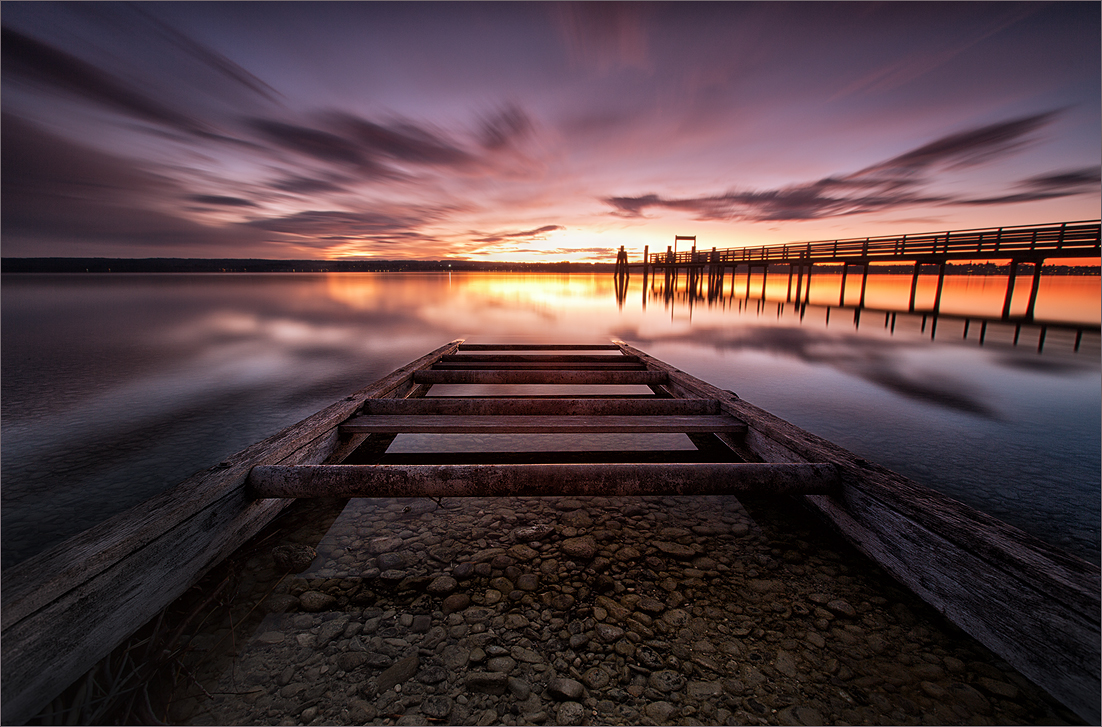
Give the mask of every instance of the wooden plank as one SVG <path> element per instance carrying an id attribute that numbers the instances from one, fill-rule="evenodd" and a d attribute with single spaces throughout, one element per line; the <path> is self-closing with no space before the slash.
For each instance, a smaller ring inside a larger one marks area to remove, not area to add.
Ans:
<path id="1" fill-rule="evenodd" d="M 413 372 L 456 350 L 461 341 L 456 340 L 395 371 L 357 393 L 232 456 L 217 467 L 198 474 L 178 486 L 3 572 L 3 632 L 0 644 L 4 669 L 1 721 L 6 724 L 23 723 L 118 644 L 276 516 L 286 504 L 281 501 L 254 501 L 244 495 L 247 472 L 258 463 L 305 464 L 323 462 L 338 445 L 337 425 L 371 396 L 384 396 L 409 384 Z"/>
<path id="2" fill-rule="evenodd" d="M 618 353 L 610 355 L 606 354 L 536 354 L 532 355 L 516 354 L 474 354 L 461 353 L 442 357 L 440 362 L 518 362 L 561 363 L 603 361 L 637 363 L 639 362 L 637 357 L 623 355 Z"/>
<path id="3" fill-rule="evenodd" d="M 622 463 L 654 463 L 659 464 L 705 462 L 731 462 L 730 451 L 690 449 L 666 450 L 644 449 L 646 450 L 530 451 L 490 452 L 409 452 L 387 453 L 376 461 L 366 462 L 345 462 L 349 464 L 426 465 L 491 464 Z"/>
<path id="4" fill-rule="evenodd" d="M 414 379 L 417 383 L 434 385 L 441 384 L 550 384 L 573 385 L 645 385 L 665 383 L 666 378 L 663 373 L 655 371 L 495 371 L 491 370 L 457 371 L 423 370 L 415 373 Z"/>
<path id="5" fill-rule="evenodd" d="M 642 399 L 600 398 L 587 399 L 571 398 L 454 398 L 433 397 L 416 399 L 374 399 L 364 402 L 363 415 L 538 415 L 542 416 L 569 415 L 604 416 L 608 415 L 631 416 L 719 414 L 719 403 L 714 399 L 658 399 L 649 397 Z"/>
<path id="6" fill-rule="evenodd" d="M 750 492 L 780 494 L 829 492 L 838 484 L 834 466 L 822 464 L 760 464 L 732 463 L 638 464 L 603 464 L 487 465 L 258 466 L 250 474 L 248 483 L 255 497 L 446 497 L 555 496 L 726 495 Z"/>
<path id="7" fill-rule="evenodd" d="M 609 362 L 575 362 L 553 363 L 523 362 L 505 362 L 501 363 L 489 362 L 443 362 L 434 366 L 434 370 L 574 370 L 582 371 L 589 370 L 643 370 L 641 364 L 621 361 L 617 359 Z"/>
<path id="8" fill-rule="evenodd" d="M 502 434 L 613 433 L 702 432 L 723 432 L 740 433 L 746 431 L 746 424 L 728 415 L 715 415 L 625 416 L 522 416 L 504 415 L 492 416 L 470 415 L 379 415 L 355 417 L 340 426 L 341 433 L 435 433 Z"/>
<path id="9" fill-rule="evenodd" d="M 838 466 L 842 487 L 834 498 L 808 498 L 848 539 L 926 601 L 942 609 L 948 618 L 1089 722 L 1099 723 L 1098 692 L 1102 635 L 1100 624 L 1102 581 L 1098 567 L 1070 555 L 1003 522 L 861 458 L 744 401 L 673 368 L 621 342 L 624 351 L 638 355 L 649 367 L 667 371 L 671 384 L 667 387 L 692 396 L 717 398 L 722 409 L 746 421 L 749 429 L 744 442 L 766 460 L 831 462 Z M 1049 611 L 1037 611 L 1036 603 L 1049 603 Z M 1038 628 L 1046 637 L 1037 641 Z M 1026 650 L 1014 644 L 1030 644 Z"/>
<path id="10" fill-rule="evenodd" d="M 459 350 L 464 352 L 469 351 L 545 351 L 592 350 L 614 351 L 618 350 L 617 346 L 610 344 L 476 344 L 464 343 Z"/>

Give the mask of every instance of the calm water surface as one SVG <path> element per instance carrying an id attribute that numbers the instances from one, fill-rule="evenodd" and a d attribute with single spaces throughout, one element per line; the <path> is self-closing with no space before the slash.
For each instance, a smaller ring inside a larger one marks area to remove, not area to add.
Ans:
<path id="1" fill-rule="evenodd" d="M 979 345 L 981 322 L 956 316 L 999 316 L 1006 277 L 948 277 L 938 319 L 882 312 L 907 310 L 910 276 L 870 275 L 862 313 L 839 308 L 841 276 L 815 275 L 806 309 L 788 303 L 787 276 L 752 277 L 739 276 L 710 301 L 690 298 L 681 285 L 667 294 L 662 279 L 643 286 L 638 274 L 618 301 L 611 275 L 449 274 L 5 275 L 2 287 L 2 557 L 5 568 L 149 497 L 452 339 L 463 337 L 472 342 L 602 342 L 614 336 L 887 467 L 978 507 L 1092 561 L 1099 562 L 1100 474 L 1100 298 L 1098 277 L 1045 277 L 1035 307 L 1037 320 L 1092 325 L 1077 341 L 1075 329 L 1049 328 L 1039 353 L 1040 327 L 1015 326 L 990 322 Z M 933 300 L 936 278 L 922 278 L 917 293 L 919 308 Z M 858 300 L 860 278 L 850 276 L 845 299 Z M 1016 298 L 1012 314 L 1024 310 L 1025 300 Z"/>

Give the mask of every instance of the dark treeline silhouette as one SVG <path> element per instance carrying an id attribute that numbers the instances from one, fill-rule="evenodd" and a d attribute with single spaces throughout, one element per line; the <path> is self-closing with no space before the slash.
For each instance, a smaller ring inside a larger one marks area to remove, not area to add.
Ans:
<path id="1" fill-rule="evenodd" d="M 3 258 L 0 262 L 0 270 L 5 273 L 116 273 L 129 272 L 138 273 L 305 272 L 474 271 L 583 273 L 588 272 L 605 272 L 613 269 L 613 263 L 581 263 L 564 261 L 543 263 L 469 261 L 465 260 L 300 260 L 230 259 L 153 258 L 141 259 L 119 258 Z"/>

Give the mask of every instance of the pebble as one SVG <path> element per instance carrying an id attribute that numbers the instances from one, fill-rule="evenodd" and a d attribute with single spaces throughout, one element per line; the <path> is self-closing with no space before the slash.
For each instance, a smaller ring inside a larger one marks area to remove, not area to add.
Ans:
<path id="1" fill-rule="evenodd" d="M 439 576 L 429 583 L 425 591 L 432 595 L 445 596 L 455 591 L 458 586 L 456 578 L 449 576 Z"/>
<path id="2" fill-rule="evenodd" d="M 307 591 L 299 595 L 299 600 L 303 610 L 311 612 L 320 612 L 328 609 L 336 603 L 336 598 L 328 594 L 315 591 Z"/>
<path id="3" fill-rule="evenodd" d="M 563 700 L 578 700 L 584 695 L 584 687 L 582 683 L 570 678 L 560 677 L 556 677 L 551 679 L 547 686 L 547 690 L 552 697 Z"/>
<path id="4" fill-rule="evenodd" d="M 275 566 L 281 570 L 293 573 L 299 573 L 306 570 L 317 556 L 316 550 L 310 546 L 299 544 L 283 544 L 273 548 L 271 552 Z"/>
<path id="5" fill-rule="evenodd" d="M 579 560 L 587 561 L 592 559 L 596 555 L 597 549 L 597 544 L 595 538 L 588 536 L 569 538 L 563 541 L 560 546 L 562 551 L 566 556 Z"/>
<path id="6" fill-rule="evenodd" d="M 581 725 L 586 724 L 586 710 L 583 705 L 573 701 L 567 701 L 559 705 L 556 712 L 557 720 L 557 724 L 562 725 Z"/>

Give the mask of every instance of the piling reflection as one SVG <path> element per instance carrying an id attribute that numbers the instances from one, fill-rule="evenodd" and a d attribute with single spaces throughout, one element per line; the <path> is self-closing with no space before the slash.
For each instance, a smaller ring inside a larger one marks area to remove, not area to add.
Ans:
<path id="1" fill-rule="evenodd" d="M 708 262 L 706 254 L 701 265 L 668 265 L 653 273 L 654 265 L 642 268 L 642 307 L 645 311 L 648 301 L 662 303 L 673 317 L 675 308 L 684 307 L 691 321 L 693 310 L 699 305 L 742 313 L 752 309 L 759 315 L 775 308 L 777 318 L 794 317 L 802 322 L 809 309 L 824 309 L 826 326 L 832 317 L 850 320 L 856 330 L 874 320 L 893 334 L 900 316 L 921 320 L 921 331 L 936 340 L 939 329 L 946 335 L 946 324 L 964 340 L 974 340 L 982 347 L 988 340 L 989 330 L 1012 331 L 1012 345 L 1034 340 L 1040 354 L 1053 333 L 1073 338 L 1072 349 L 1079 352 L 1084 336 L 1097 336 L 1100 327 L 1099 282 L 1098 274 L 1041 275 L 1041 266 L 1033 265 L 1026 275 L 1017 274 L 1027 266 L 1011 265 L 1010 274 L 971 274 L 947 270 L 945 263 L 931 266 L 915 265 L 909 275 L 898 270 L 843 264 L 825 270 L 808 265 L 746 265 L 745 272 Z M 627 297 L 628 265 L 617 261 L 616 293 L 621 309 Z M 924 268 L 934 268 L 931 275 Z"/>

